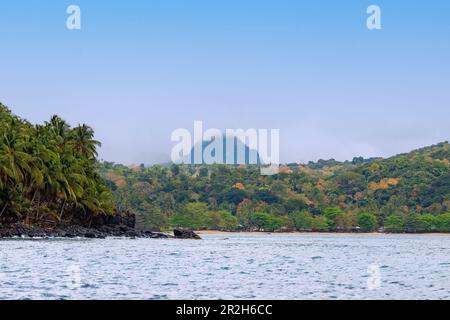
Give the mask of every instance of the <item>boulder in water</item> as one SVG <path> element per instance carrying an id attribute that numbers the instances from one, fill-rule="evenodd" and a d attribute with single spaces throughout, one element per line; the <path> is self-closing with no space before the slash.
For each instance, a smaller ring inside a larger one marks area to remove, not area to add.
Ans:
<path id="1" fill-rule="evenodd" d="M 191 230 L 181 229 L 175 229 L 173 230 L 175 238 L 180 239 L 193 239 L 200 240 L 201 238 L 201 237 Z"/>

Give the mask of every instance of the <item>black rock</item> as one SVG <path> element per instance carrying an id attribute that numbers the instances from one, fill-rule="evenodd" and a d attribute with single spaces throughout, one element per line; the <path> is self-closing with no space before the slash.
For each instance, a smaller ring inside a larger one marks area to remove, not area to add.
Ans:
<path id="1" fill-rule="evenodd" d="M 117 212 L 113 214 L 99 214 L 89 219 L 83 219 L 79 218 L 72 220 L 70 225 L 64 224 L 53 226 L 49 226 L 31 225 L 18 222 L 5 224 L 0 224 L 0 238 L 26 237 L 33 238 L 61 237 L 70 238 L 77 238 L 75 237 L 94 239 L 103 239 L 108 236 L 119 237 L 140 238 L 171 238 L 171 236 L 139 230 L 135 228 L 136 218 L 134 214 L 126 211 L 124 212 Z"/>
<path id="2" fill-rule="evenodd" d="M 180 239 L 194 239 L 198 240 L 202 238 L 201 237 L 191 230 L 183 229 L 174 229 L 174 234 L 175 238 Z"/>
<path id="3" fill-rule="evenodd" d="M 86 233 L 85 233 L 84 237 L 87 238 L 96 238 L 99 236 L 92 232 L 88 232 Z"/>

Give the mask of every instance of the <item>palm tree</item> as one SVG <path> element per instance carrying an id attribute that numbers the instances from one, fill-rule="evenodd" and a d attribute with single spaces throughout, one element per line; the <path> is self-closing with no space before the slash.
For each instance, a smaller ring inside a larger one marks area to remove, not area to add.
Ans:
<path id="1" fill-rule="evenodd" d="M 47 121 L 46 124 L 50 131 L 54 136 L 65 137 L 66 137 L 67 134 L 69 130 L 69 127 L 67 123 L 62 119 L 56 115 L 53 115 L 48 123 Z"/>
<path id="2" fill-rule="evenodd" d="M 75 149 L 84 157 L 91 159 L 95 159 L 98 155 L 97 151 L 97 147 L 101 146 L 100 142 L 94 139 L 94 132 L 92 128 L 84 124 L 73 129 L 72 134 L 72 142 Z"/>
<path id="3" fill-rule="evenodd" d="M 17 119 L 12 119 L 12 121 L 3 127 L 5 131 L 1 137 L 0 150 L 0 174 L 1 188 L 5 190 L 5 186 L 11 185 L 15 189 L 23 189 L 26 181 L 33 175 L 37 177 L 39 176 L 32 168 L 32 156 L 25 152 L 23 139 L 24 135 L 19 135 L 21 121 Z M 6 196 L 3 200 L 3 206 L 0 212 L 0 217 L 10 205 L 11 208 L 11 202 L 7 200 L 11 197 Z"/>
<path id="4" fill-rule="evenodd" d="M 0 221 L 6 212 L 8 217 L 16 216 L 16 220 L 25 216 L 27 222 L 31 212 L 35 213 L 34 220 L 39 220 L 46 215 L 50 214 L 61 219 L 66 214 L 70 217 L 76 212 L 75 208 L 82 208 L 89 216 L 101 212 L 112 212 L 114 208 L 114 203 L 111 192 L 99 177 L 96 166 L 97 147 L 101 144 L 94 139 L 94 131 L 88 125 L 80 125 L 73 130 L 64 120 L 55 115 L 43 125 L 33 125 L 11 114 L 7 108 L 0 103 Z"/>

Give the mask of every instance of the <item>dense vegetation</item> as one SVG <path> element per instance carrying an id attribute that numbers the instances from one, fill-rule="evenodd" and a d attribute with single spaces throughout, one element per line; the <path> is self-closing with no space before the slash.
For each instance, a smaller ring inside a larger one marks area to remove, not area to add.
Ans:
<path id="1" fill-rule="evenodd" d="M 107 180 L 117 199 L 118 206 L 129 209 L 137 213 L 142 226 L 153 229 L 163 229 L 169 226 L 184 226 L 189 228 L 276 230 L 284 229 L 295 230 L 334 231 L 372 231 L 384 227 L 387 231 L 400 232 L 405 231 L 414 232 L 450 231 L 450 153 L 450 146 L 447 142 L 386 159 L 376 158 L 370 159 L 356 158 L 352 161 L 340 162 L 333 160 L 322 160 L 303 165 L 295 163 L 281 166 L 279 175 L 262 177 L 257 166 L 196 165 L 138 166 L 128 167 L 111 163 L 101 163 L 101 173 Z"/>
<path id="2" fill-rule="evenodd" d="M 0 222 L 51 223 L 55 224 L 76 219 L 88 219 L 98 213 L 110 213 L 115 209 L 114 197 L 98 173 L 96 158 L 97 153 L 96 148 L 101 144 L 94 140 L 94 131 L 86 125 L 80 125 L 71 129 L 68 124 L 57 116 L 53 116 L 50 121 L 42 125 L 34 125 L 12 114 L 4 105 L 0 104 Z"/>
<path id="3" fill-rule="evenodd" d="M 96 159 L 99 142 L 94 139 L 94 131 L 85 124 L 72 128 L 59 117 L 54 116 L 42 125 L 34 125 L 14 115 L 0 103 L 0 223 L 19 222 L 43 224 L 48 223 L 55 224 L 82 220 L 88 221 L 97 213 L 112 213 L 116 209 L 134 211 L 142 228 L 159 230 L 179 226 L 195 229 L 301 230 L 324 231 L 372 231 L 381 228 L 393 232 L 450 232 L 450 145 L 446 142 L 387 159 L 375 158 L 369 159 L 355 158 L 351 161 L 322 160 L 305 164 L 290 164 L 281 166 L 279 175 L 262 176 L 258 166 L 208 165 L 158 165 L 147 168 L 143 165 L 129 167 L 107 162 L 98 164 Z"/>

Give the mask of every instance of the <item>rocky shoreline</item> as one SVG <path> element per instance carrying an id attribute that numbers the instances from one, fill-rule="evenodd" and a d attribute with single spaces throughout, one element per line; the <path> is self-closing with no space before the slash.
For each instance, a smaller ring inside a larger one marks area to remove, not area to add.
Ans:
<path id="1" fill-rule="evenodd" d="M 144 238 L 163 239 L 174 238 L 174 236 L 167 234 L 148 231 L 137 230 L 124 226 L 119 226 L 115 227 L 109 226 L 104 226 L 97 228 L 89 228 L 76 225 L 52 227 L 46 227 L 30 226 L 18 223 L 16 224 L 0 227 L 0 238 L 80 238 L 103 239 L 110 237 Z"/>
<path id="2" fill-rule="evenodd" d="M 201 239 L 198 235 L 189 230 L 175 229 L 174 235 L 146 230 L 138 230 L 135 226 L 136 220 L 134 214 L 126 212 L 113 215 L 98 215 L 91 219 L 88 224 L 78 221 L 71 224 L 62 224 L 55 226 L 44 226 L 30 225 L 22 223 L 10 223 L 6 225 L 0 225 L 0 239 L 15 238 L 77 238 L 104 239 L 108 237 L 142 238 L 161 239 L 168 239 L 172 238 L 183 239 Z"/>

